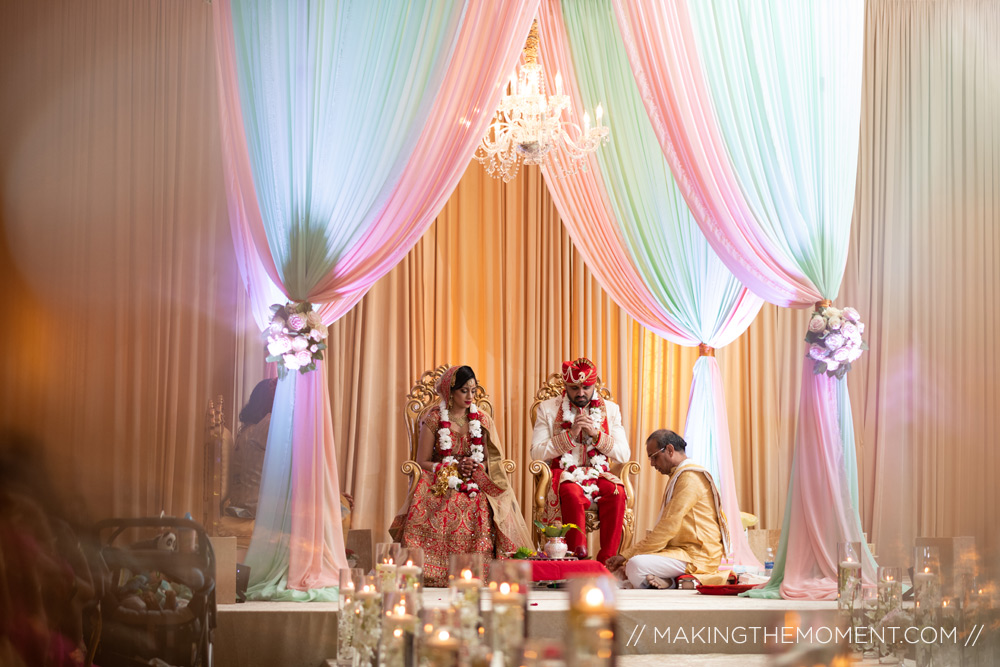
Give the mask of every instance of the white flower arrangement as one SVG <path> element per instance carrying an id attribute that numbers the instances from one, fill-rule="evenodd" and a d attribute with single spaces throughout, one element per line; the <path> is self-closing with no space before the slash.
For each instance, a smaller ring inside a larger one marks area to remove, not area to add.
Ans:
<path id="1" fill-rule="evenodd" d="M 854 363 L 869 346 L 861 339 L 865 328 L 857 310 L 848 306 L 842 310 L 829 306 L 820 306 L 813 313 L 810 319 L 805 340 L 809 345 L 807 356 L 814 361 L 814 374 L 825 373 L 831 377 L 842 379 Z"/>
<path id="2" fill-rule="evenodd" d="M 277 363 L 280 377 L 284 377 L 287 371 L 298 371 L 303 374 L 316 369 L 315 362 L 323 359 L 322 351 L 327 348 L 325 342 L 328 332 L 319 315 L 312 308 L 310 303 L 288 302 L 284 306 L 277 304 L 271 305 L 272 319 L 265 333 L 268 355 L 265 361 Z"/>

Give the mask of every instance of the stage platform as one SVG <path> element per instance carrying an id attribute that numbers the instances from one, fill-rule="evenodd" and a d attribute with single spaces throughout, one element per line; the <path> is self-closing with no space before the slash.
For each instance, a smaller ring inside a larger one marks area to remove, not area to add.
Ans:
<path id="1" fill-rule="evenodd" d="M 775 651 L 775 639 L 783 627 L 837 627 L 836 602 L 801 602 L 701 595 L 695 591 L 621 590 L 618 597 L 620 655 L 690 655 L 695 663 L 703 654 L 762 655 Z M 289 667 L 319 667 L 336 654 L 338 605 L 334 603 L 250 602 L 219 606 L 219 619 L 214 645 L 214 656 L 218 667 L 245 667 L 255 665 L 283 665 Z M 567 597 L 563 590 L 544 589 L 532 591 L 529 597 L 529 636 L 541 638 L 562 638 L 565 632 Z M 427 589 L 423 603 L 428 607 L 446 606 L 448 592 L 444 589 Z"/>

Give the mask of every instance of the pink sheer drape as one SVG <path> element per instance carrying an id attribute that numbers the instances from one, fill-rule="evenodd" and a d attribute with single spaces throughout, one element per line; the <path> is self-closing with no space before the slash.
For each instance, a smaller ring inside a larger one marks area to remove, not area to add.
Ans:
<path id="1" fill-rule="evenodd" d="M 508 3 L 471 2 L 466 9 L 454 55 L 415 150 L 376 221 L 326 276 L 312 288 L 306 298 L 317 305 L 324 322 L 330 324 L 352 308 L 378 279 L 400 261 L 435 218 L 463 174 L 491 118 L 504 83 L 519 54 L 539 0 L 518 0 Z M 298 377 L 294 415 L 294 442 L 288 588 L 304 590 L 336 585 L 338 568 L 346 566 L 339 516 L 339 478 L 336 466 L 325 364 L 319 363 L 319 371 Z M 262 329 L 269 319 L 268 305 L 287 298 L 270 252 L 256 196 L 243 123 L 234 55 L 234 39 L 229 0 L 219 0 L 214 4 L 225 173 L 231 226 L 239 265 L 253 305 L 255 319 Z"/>
<path id="2" fill-rule="evenodd" d="M 620 306 L 648 329 L 679 345 L 694 346 L 704 343 L 714 346 L 726 344 L 745 331 L 760 309 L 761 300 L 745 289 L 712 340 L 702 341 L 658 303 L 630 257 L 601 174 L 597 158 L 593 155 L 587 156 L 587 169 L 565 177 L 560 170 L 569 168 L 564 156 L 555 152 L 555 169 L 543 167 L 548 189 L 573 242 L 602 286 Z M 724 399 L 711 405 L 702 405 L 696 401 L 692 407 L 713 412 L 719 418 L 715 424 L 726 429 L 715 434 L 704 433 L 706 437 L 717 438 L 720 478 L 716 482 L 725 501 L 734 563 L 756 568 L 760 565 L 750 548 L 740 520 Z M 542 60 L 549 90 L 555 90 L 555 73 L 561 73 L 564 86 L 575 106 L 574 113 L 577 118 L 582 118 L 581 100 L 559 1 L 545 1 L 539 8 Z M 696 372 L 691 395 L 721 398 L 721 379 L 716 366 L 716 374 L 707 394 L 698 388 L 702 378 Z"/>
<path id="3" fill-rule="evenodd" d="M 836 599 L 838 568 L 836 546 L 839 541 L 855 541 L 864 545 L 863 578 L 870 585 L 876 581 L 875 563 L 867 549 L 857 510 L 846 499 L 851 497 L 844 471 L 845 463 L 839 412 L 847 390 L 837 384 L 843 382 L 825 375 L 814 375 L 810 363 L 803 366 L 799 413 L 799 423 L 786 516 L 787 547 L 784 558 L 781 594 L 788 599 Z M 848 445 L 854 447 L 853 438 Z"/>
<path id="4" fill-rule="evenodd" d="M 317 370 L 297 377 L 295 407 L 293 415 L 293 464 L 291 468 L 291 511 L 289 563 L 289 587 L 304 590 L 317 589 L 339 585 L 339 569 L 347 567 L 342 525 L 339 478 L 335 453 L 327 364 L 322 362 L 317 365 Z M 329 447 L 317 446 L 329 442 Z"/>
<path id="5" fill-rule="evenodd" d="M 704 76 L 687 0 L 613 0 L 616 14 L 637 83 L 655 131 L 681 190 L 707 238 L 735 275 L 756 293 L 777 305 L 807 308 L 831 295 L 824 295 L 779 241 L 791 242 L 768 235 L 744 194 L 744 185 L 736 176 Z M 849 399 L 836 400 L 835 380 L 823 375 L 813 375 L 811 363 L 805 363 L 793 466 L 781 548 L 772 585 L 780 584 L 781 596 L 792 599 L 828 599 L 836 596 L 837 570 L 834 555 L 837 541 L 863 541 L 857 506 L 851 495 L 847 478 L 854 477 L 853 437 L 841 430 L 840 419 L 851 420 Z M 874 582 L 874 559 L 866 552 L 863 575 L 867 583 Z M 849 236 L 850 216 L 833 222 L 835 234 Z M 779 192 L 773 197 L 807 197 L 809 193 Z M 805 239 L 806 244 L 830 243 L 820 236 Z M 838 283 L 842 265 L 834 272 Z"/>
<path id="6" fill-rule="evenodd" d="M 613 217 L 611 203 L 604 184 L 596 157 L 592 154 L 588 156 L 586 169 L 564 178 L 559 171 L 570 166 L 559 153 L 554 151 L 555 169 L 543 168 L 547 185 L 560 216 L 577 248 L 602 286 L 622 308 L 645 326 L 659 335 L 678 344 L 690 346 L 700 343 L 673 322 L 652 297 L 627 252 L 624 240 Z M 561 73 L 565 90 L 570 97 L 577 119 L 583 116 L 575 71 L 567 45 L 559 3 L 545 2 L 539 8 L 540 43 L 541 57 L 547 78 L 546 87 L 555 91 L 554 75 L 557 71 Z"/>
<path id="7" fill-rule="evenodd" d="M 757 227 L 754 214 L 746 200 L 731 166 L 720 130 L 715 120 L 710 94 L 705 82 L 686 0 L 667 0 L 660 2 L 641 0 L 614 0 L 614 6 L 627 52 L 650 119 L 682 193 L 712 246 L 741 282 L 769 302 L 784 306 L 807 307 L 824 298 L 799 269 Z"/>

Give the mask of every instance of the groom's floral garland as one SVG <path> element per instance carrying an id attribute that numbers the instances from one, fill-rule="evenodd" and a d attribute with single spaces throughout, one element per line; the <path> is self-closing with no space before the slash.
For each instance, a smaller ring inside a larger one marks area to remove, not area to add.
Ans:
<path id="1" fill-rule="evenodd" d="M 848 306 L 841 310 L 823 304 L 828 302 L 823 302 L 817 306 L 810 319 L 805 340 L 809 344 L 808 355 L 814 362 L 814 374 L 824 374 L 841 379 L 850 370 L 852 362 L 856 361 L 868 347 L 862 338 L 865 327 L 857 310 Z"/>
<path id="2" fill-rule="evenodd" d="M 471 498 L 475 498 L 479 491 L 479 487 L 477 483 L 463 479 L 458 472 L 458 459 L 451 454 L 452 447 L 451 424 L 446 402 L 443 399 L 440 403 L 439 448 L 444 455 L 441 461 L 435 465 L 435 472 L 438 482 L 435 487 L 441 486 L 440 490 L 441 494 L 448 489 L 454 489 L 467 494 Z M 477 407 L 473 402 L 469 409 L 469 433 L 472 444 L 470 458 L 477 463 L 482 464 L 485 459 L 485 453 L 483 445 L 482 426 Z M 446 480 L 446 486 L 441 485 L 441 479 Z"/>
<path id="3" fill-rule="evenodd" d="M 287 371 L 298 371 L 303 374 L 316 369 L 315 362 L 323 359 L 322 350 L 326 349 L 327 328 L 322 322 L 319 314 L 312 309 L 312 304 L 307 302 L 288 302 L 284 306 L 277 304 L 271 306 L 272 318 L 266 333 L 268 355 L 265 361 L 278 363 L 279 376 L 284 377 Z"/>
<path id="4" fill-rule="evenodd" d="M 576 483 L 581 487 L 588 501 L 592 503 L 598 490 L 597 481 L 602 473 L 608 472 L 610 468 L 608 458 L 598 450 L 595 446 L 591 445 L 587 452 L 587 465 L 582 465 L 575 454 L 571 451 L 563 454 L 553 466 L 563 470 L 560 481 L 571 481 Z M 601 430 L 607 433 L 607 426 L 603 409 L 603 402 L 599 397 L 595 397 L 589 404 L 589 415 L 595 423 L 600 425 Z M 572 427 L 572 417 L 573 407 L 564 391 L 560 413 L 557 417 L 557 423 L 562 418 L 561 424 L 564 431 L 569 431 Z"/>

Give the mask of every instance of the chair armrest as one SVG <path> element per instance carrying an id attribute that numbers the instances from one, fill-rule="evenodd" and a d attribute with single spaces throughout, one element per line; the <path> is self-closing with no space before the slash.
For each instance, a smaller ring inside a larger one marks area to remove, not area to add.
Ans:
<path id="1" fill-rule="evenodd" d="M 528 470 L 535 478 L 533 501 L 533 516 L 538 515 L 544 510 L 548 490 L 551 484 L 552 476 L 551 470 L 548 465 L 544 460 L 532 460 L 528 466 Z"/>
<path id="2" fill-rule="evenodd" d="M 636 491 L 631 481 L 632 475 L 638 475 L 640 471 L 640 465 L 637 461 L 630 460 L 623 464 L 619 476 L 623 483 L 628 509 L 634 509 Z"/>
<path id="3" fill-rule="evenodd" d="M 405 475 L 409 476 L 408 496 L 411 496 L 414 491 L 423 469 L 415 460 L 406 460 L 401 466 L 401 472 Z"/>
<path id="4" fill-rule="evenodd" d="M 638 462 L 629 460 L 623 465 L 618 475 L 622 481 L 626 498 L 626 507 L 624 520 L 622 541 L 618 552 L 631 546 L 634 540 L 635 524 L 635 519 L 634 508 L 636 495 L 636 491 L 632 483 L 632 476 L 640 474 L 640 466 Z"/>
<path id="5" fill-rule="evenodd" d="M 552 473 L 547 462 L 543 460 L 532 460 L 528 466 L 528 470 L 534 479 L 534 487 L 532 501 L 532 523 L 530 527 L 536 549 L 541 547 L 541 534 L 534 522 L 543 519 L 548 491 L 551 487 Z"/>
<path id="6" fill-rule="evenodd" d="M 511 459 L 503 459 L 500 464 L 503 471 L 508 475 L 515 473 L 517 467 L 516 462 Z"/>

